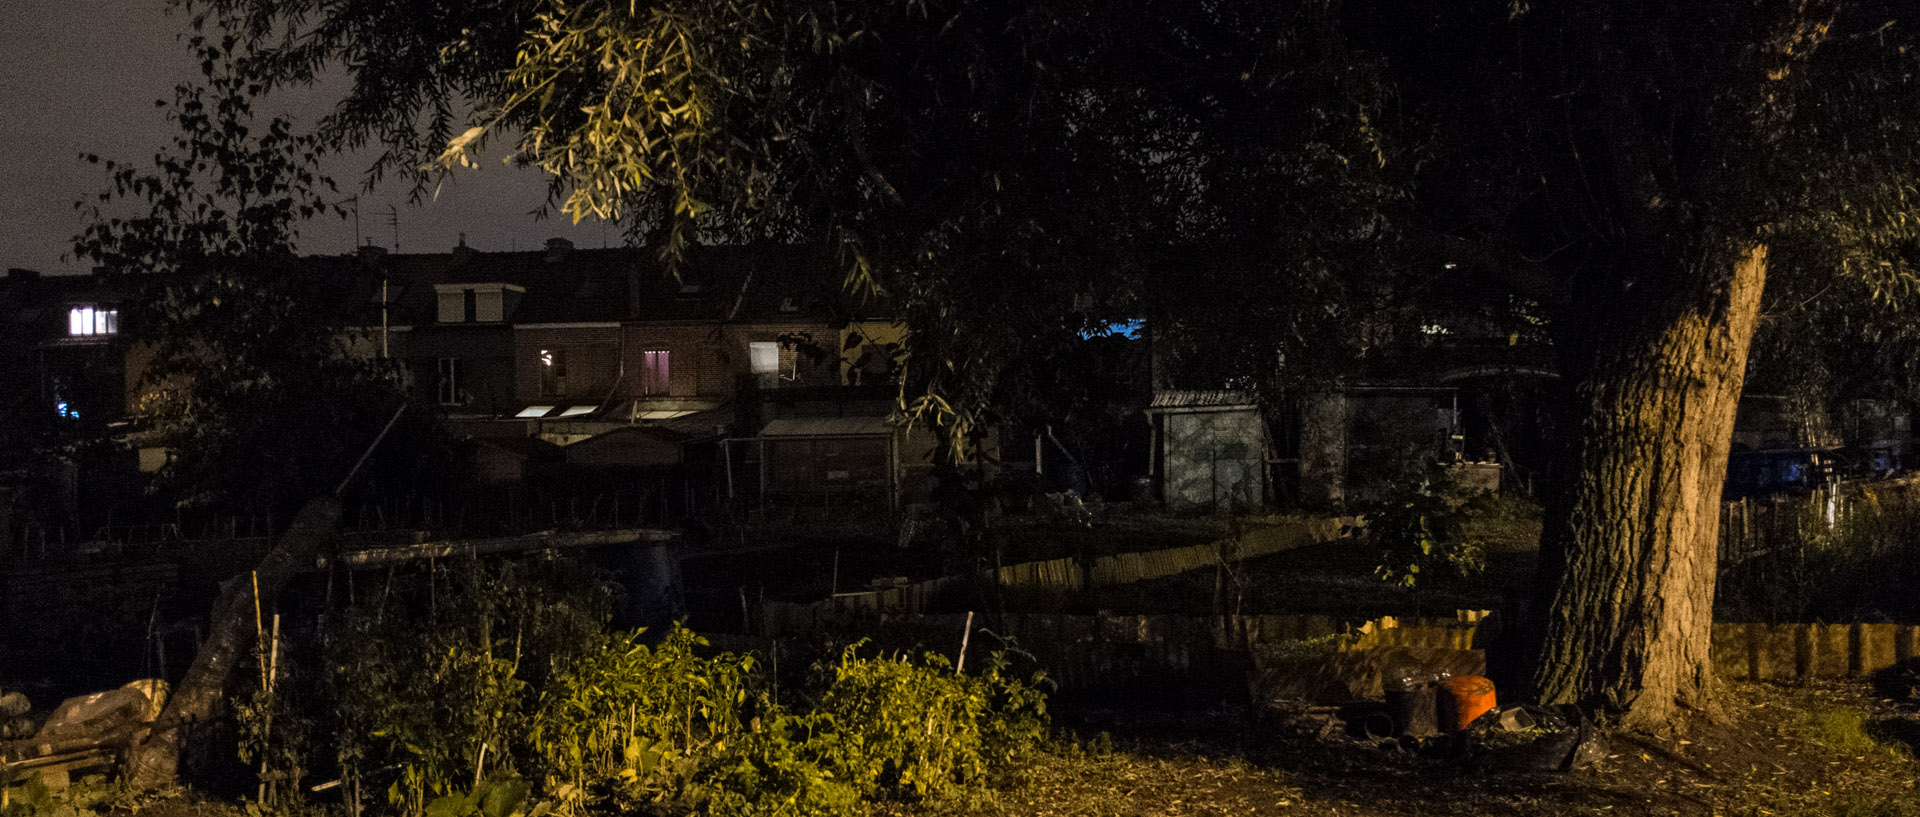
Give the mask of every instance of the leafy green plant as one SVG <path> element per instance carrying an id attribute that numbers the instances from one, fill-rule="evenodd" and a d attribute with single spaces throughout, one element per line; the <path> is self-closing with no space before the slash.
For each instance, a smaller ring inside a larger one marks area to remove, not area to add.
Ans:
<path id="1" fill-rule="evenodd" d="M 296 695 L 288 694 L 294 686 L 285 669 L 292 664 L 289 656 L 283 656 L 279 674 L 271 688 L 256 688 L 250 694 L 233 701 L 234 715 L 239 734 L 238 751 L 242 761 L 260 766 L 263 776 L 264 805 L 286 803 L 289 797 L 298 797 L 305 772 L 313 722 Z M 264 773 L 275 774 L 274 782 L 268 783 Z"/>
<path id="2" fill-rule="evenodd" d="M 637 633 L 607 636 L 553 673 L 533 715 L 529 736 L 539 768 L 563 811 L 572 812 L 607 801 L 619 807 L 675 795 L 697 768 L 697 758 L 719 749 L 745 731 L 751 719 L 773 707 L 756 682 L 753 657 L 729 654 L 704 659 L 693 652 L 707 642 L 677 625 L 659 645 L 650 648 L 637 642 Z"/>
<path id="3" fill-rule="evenodd" d="M 519 744 L 528 730 L 536 687 L 546 670 L 589 648 L 608 617 L 605 581 L 572 565 L 532 561 L 433 567 L 398 589 L 383 588 L 378 596 L 348 610 L 327 654 L 326 694 L 330 700 L 336 758 L 344 778 L 357 785 L 365 769 L 396 765 L 400 774 L 387 788 L 387 800 L 408 815 L 420 815 L 435 797 L 476 789 L 494 772 L 516 773 L 525 752 Z"/>
<path id="4" fill-rule="evenodd" d="M 326 730 L 353 803 L 368 769 L 391 768 L 398 773 L 387 789 L 391 809 L 408 817 L 538 817 L 549 814 L 690 812 L 711 815 L 854 815 L 870 797 L 934 797 L 970 790 L 991 774 L 1019 767 L 1049 733 L 1043 675 L 1017 676 L 1006 651 L 988 654 L 975 675 L 960 675 L 939 655 L 915 661 L 896 656 L 861 657 L 858 644 L 822 670 L 811 707 L 792 711 L 776 702 L 756 656 L 712 650 L 704 639 L 677 626 L 649 645 L 640 632 L 606 632 L 601 592 L 563 568 L 522 563 L 435 569 L 353 605 L 334 632 L 314 698 L 328 701 Z"/>
<path id="5" fill-rule="evenodd" d="M 685 796 L 690 805 L 710 815 L 751 815 L 771 817 L 812 817 L 816 815 L 855 815 L 865 812 L 860 791 L 829 766 L 833 718 L 818 712 L 804 715 L 777 714 L 735 740 L 716 745 L 714 753 L 689 782 Z"/>
<path id="6" fill-rule="evenodd" d="M 1012 676 L 1005 652 L 992 653 L 983 676 L 972 678 L 956 673 L 943 655 L 927 653 L 917 663 L 902 656 L 859 657 L 864 641 L 848 646 L 831 668 L 832 680 L 821 701 L 820 710 L 834 717 L 839 729 L 833 742 L 834 762 L 857 789 L 870 795 L 889 790 L 925 797 L 951 794 L 982 781 L 991 769 L 1007 768 L 1025 758 L 1046 734 L 1047 725 L 1044 694 L 1037 690 L 1041 677 L 1024 682 Z"/>
<path id="7" fill-rule="evenodd" d="M 538 801 L 532 795 L 532 786 L 524 780 L 514 775 L 495 775 L 469 791 L 458 791 L 440 796 L 425 807 L 425 817 L 544 817 L 550 810 L 550 804 Z"/>
<path id="8" fill-rule="evenodd" d="M 1370 536 L 1382 555 L 1374 575 L 1383 581 L 1409 589 L 1419 589 L 1423 579 L 1441 571 L 1457 576 L 1476 575 L 1486 569 L 1486 547 L 1479 538 L 1466 534 L 1467 526 L 1461 523 L 1471 517 L 1469 512 L 1451 507 L 1440 494 L 1423 485 L 1413 496 L 1368 517 Z"/>
<path id="9" fill-rule="evenodd" d="M 838 722 L 836 764 L 847 772 L 852 783 L 866 794 L 893 787 L 925 796 L 945 793 L 978 780 L 985 773 L 979 722 L 988 702 L 953 671 L 945 657 L 930 653 L 923 657 L 924 666 L 914 664 L 904 656 L 863 658 L 856 655 L 863 642 L 847 647 L 831 670 L 834 677 L 820 706 Z"/>

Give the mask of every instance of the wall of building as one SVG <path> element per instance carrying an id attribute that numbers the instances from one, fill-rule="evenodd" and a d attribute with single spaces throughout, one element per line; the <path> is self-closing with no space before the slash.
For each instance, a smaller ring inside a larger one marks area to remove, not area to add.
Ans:
<path id="1" fill-rule="evenodd" d="M 521 403 L 531 403 L 549 399 L 592 401 L 605 398 L 619 377 L 622 329 L 618 326 L 588 326 L 584 327 L 514 327 L 514 348 L 515 397 Z M 565 352 L 567 375 L 563 390 L 554 396 L 543 393 L 544 365 L 540 356 L 542 351 Z"/>

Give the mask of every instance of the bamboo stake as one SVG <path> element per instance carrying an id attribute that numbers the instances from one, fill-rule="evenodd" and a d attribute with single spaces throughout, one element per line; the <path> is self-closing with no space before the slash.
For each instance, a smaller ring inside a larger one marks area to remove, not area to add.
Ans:
<path id="1" fill-rule="evenodd" d="M 963 670 L 969 644 L 971 628 L 971 623 L 974 617 L 974 611 L 968 611 L 965 626 L 963 632 L 963 638 L 958 658 L 955 666 L 956 674 L 960 674 Z"/>
<path id="2" fill-rule="evenodd" d="M 258 579 L 258 570 L 250 571 L 253 594 L 253 600 L 256 628 L 256 659 L 261 655 L 264 636 L 264 631 Z M 267 687 L 268 683 L 266 665 L 260 664 L 262 690 Z"/>

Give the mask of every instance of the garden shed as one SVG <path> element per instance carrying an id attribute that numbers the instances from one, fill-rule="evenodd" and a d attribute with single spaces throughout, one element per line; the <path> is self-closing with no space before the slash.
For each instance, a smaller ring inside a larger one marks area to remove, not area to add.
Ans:
<path id="1" fill-rule="evenodd" d="M 763 500 L 825 505 L 852 502 L 880 508 L 891 508 L 896 500 L 898 487 L 894 470 L 896 434 L 883 416 L 783 418 L 770 421 L 761 431 L 764 467 Z"/>
<path id="2" fill-rule="evenodd" d="M 1258 405 L 1248 393 L 1228 390 L 1187 391 L 1157 390 L 1146 412 L 1152 428 L 1153 440 L 1150 467 L 1157 491 L 1169 510 L 1228 510 L 1261 505 L 1267 495 L 1266 430 Z"/>

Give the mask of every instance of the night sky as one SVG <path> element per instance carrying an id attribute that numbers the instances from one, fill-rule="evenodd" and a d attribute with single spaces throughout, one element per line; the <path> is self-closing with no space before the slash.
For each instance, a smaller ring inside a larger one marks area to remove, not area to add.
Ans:
<path id="1" fill-rule="evenodd" d="M 0 0 L 0 177 L 0 267 L 23 267 L 53 274 L 85 272 L 86 264 L 71 258 L 71 238 L 84 224 L 73 203 L 105 189 L 103 169 L 77 159 L 82 152 L 126 160 L 144 160 L 165 144 L 172 132 L 155 100 L 171 100 L 175 83 L 198 76 L 183 37 L 188 28 L 184 15 L 166 13 L 166 0 Z M 390 205 L 398 208 L 400 250 L 406 252 L 440 252 L 452 248 L 463 231 L 470 246 L 489 251 L 538 248 L 548 237 L 563 236 L 584 247 L 620 242 L 619 231 L 591 221 L 574 227 L 564 215 L 537 222 L 529 213 L 544 201 L 544 176 L 538 172 L 507 169 L 496 160 L 454 176 L 435 201 L 410 207 L 403 184 L 390 183 L 360 198 L 360 239 L 355 240 L 353 220 L 323 219 L 302 227 L 300 249 L 307 254 L 341 253 L 369 238 L 391 250 L 396 239 L 387 214 Z M 267 99 L 259 113 L 290 113 L 304 127 L 316 121 L 333 98 L 325 87 Z M 369 160 L 367 156 L 335 156 L 325 168 L 340 184 L 343 196 L 354 194 Z"/>

